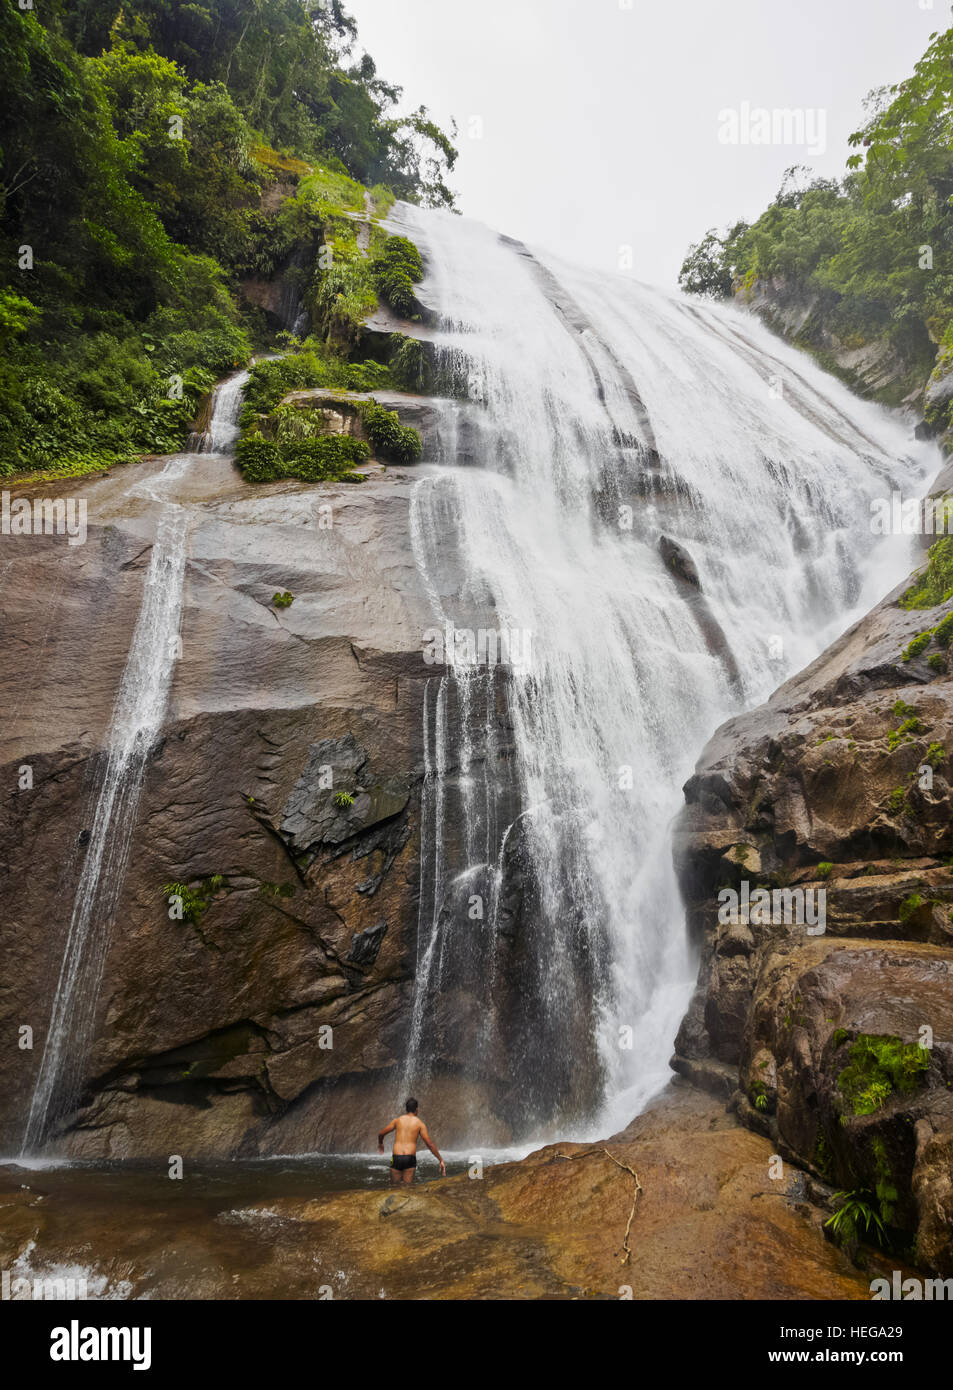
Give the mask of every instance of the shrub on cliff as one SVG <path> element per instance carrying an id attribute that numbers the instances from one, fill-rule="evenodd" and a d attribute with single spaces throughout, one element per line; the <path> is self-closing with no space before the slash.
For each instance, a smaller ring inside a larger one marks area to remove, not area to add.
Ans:
<path id="1" fill-rule="evenodd" d="M 908 610 L 935 607 L 953 595 L 953 536 L 943 536 L 930 548 L 926 570 L 921 573 L 916 582 L 900 599 L 901 606 Z"/>
<path id="2" fill-rule="evenodd" d="M 387 410 L 374 401 L 361 406 L 361 415 L 365 432 L 378 456 L 399 464 L 413 464 L 419 461 L 422 450 L 421 437 L 415 429 L 401 425 L 396 412 Z"/>
<path id="3" fill-rule="evenodd" d="M 423 279 L 423 266 L 418 248 L 407 237 L 393 236 L 388 238 L 372 266 L 375 284 L 378 292 L 397 313 L 406 318 L 417 317 L 417 302 L 414 291 L 414 283 Z"/>
<path id="4" fill-rule="evenodd" d="M 251 369 L 241 416 L 241 424 L 245 427 L 253 425 L 257 416 L 271 413 L 283 397 L 293 391 L 320 388 L 367 392 L 391 386 L 392 375 L 387 366 L 372 360 L 361 363 L 350 363 L 324 349 L 317 347 L 310 340 L 303 350 L 260 361 Z"/>
<path id="5" fill-rule="evenodd" d="M 370 452 L 366 443 L 349 435 L 327 435 L 278 443 L 253 432 L 240 439 L 236 448 L 236 460 L 245 480 L 254 483 L 264 483 L 286 478 L 296 478 L 306 482 L 363 481 L 363 475 L 354 472 L 354 466 L 366 460 Z"/>

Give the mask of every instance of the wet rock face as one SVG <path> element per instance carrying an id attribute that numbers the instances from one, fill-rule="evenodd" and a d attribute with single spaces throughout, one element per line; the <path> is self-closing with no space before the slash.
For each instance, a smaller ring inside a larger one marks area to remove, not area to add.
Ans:
<path id="1" fill-rule="evenodd" d="M 278 831 L 299 866 L 309 865 L 323 846 L 336 846 L 386 823 L 404 812 L 410 798 L 410 780 L 406 777 L 375 778 L 369 769 L 367 750 L 357 745 L 352 734 L 348 733 L 341 739 L 324 739 L 310 748 L 306 765 L 283 811 Z"/>
<path id="2" fill-rule="evenodd" d="M 892 405 L 906 404 L 922 414 L 924 403 L 924 387 L 929 376 L 931 347 L 926 343 L 920 358 L 906 359 L 886 339 L 858 344 L 840 337 L 829 328 L 829 320 L 838 296 L 829 296 L 780 277 L 758 280 L 735 295 L 738 305 L 753 311 L 777 334 L 792 343 L 811 352 L 861 396 Z"/>
<path id="3" fill-rule="evenodd" d="M 897 604 L 903 586 L 759 709 L 728 722 L 715 734 L 685 789 L 686 804 L 676 834 L 676 857 L 701 960 L 697 991 L 676 1040 L 675 1070 L 719 1095 L 735 1084 L 735 1105 L 749 1124 L 774 1138 L 780 1152 L 846 1190 L 865 1192 L 898 1243 L 915 1246 L 921 1263 L 948 1275 L 953 1268 L 950 1180 L 943 1167 L 953 1147 L 953 792 L 953 685 L 947 673 L 928 664 L 929 649 L 902 660 L 914 636 L 937 625 L 951 605 L 908 613 Z M 823 932 L 797 917 L 797 903 L 824 904 Z M 758 911 L 751 897 L 760 888 L 772 894 L 768 911 Z"/>
<path id="4" fill-rule="evenodd" d="M 396 469 L 356 487 L 247 486 L 225 461 L 205 455 L 179 485 L 190 528 L 179 656 L 163 731 L 147 764 L 125 881 L 99 993 L 96 1033 L 80 1112 L 63 1118 L 65 1148 L 83 1155 L 272 1152 L 279 1148 L 366 1147 L 391 1104 L 406 1041 L 416 948 L 422 691 L 434 671 L 421 660 L 421 635 L 432 622 L 407 539 L 409 484 Z M 21 765 L 32 768 L 33 788 L 4 799 L 0 828 L 10 907 L 0 930 L 0 1012 L 5 1029 L 33 1028 L 35 1047 L 0 1055 L 0 1151 L 17 1151 L 29 1105 L 103 761 L 101 750 L 139 608 L 155 523 L 154 504 L 129 490 L 158 469 L 148 462 L 83 487 L 91 517 L 88 543 L 64 555 L 50 538 L 29 538 L 10 556 L 17 578 L 4 592 L 10 657 L 1 676 L 6 710 L 0 765 L 6 786 L 15 788 Z M 162 890 L 169 882 L 185 883 L 203 905 L 192 915 L 176 919 Z M 270 604 L 275 591 L 288 589 L 295 603 L 281 612 Z M 49 596 L 45 627 L 36 624 L 36 594 Z M 318 504 L 332 505 L 334 528 L 320 529 Z"/>
<path id="5" fill-rule="evenodd" d="M 804 1175 L 790 1170 L 777 1182 L 773 1144 L 745 1129 L 710 1098 L 675 1083 L 623 1132 L 597 1145 L 559 1144 L 540 1149 L 522 1162 L 486 1167 L 480 1182 L 463 1174 L 434 1182 L 429 1154 L 422 1157 L 414 1187 L 392 1191 L 386 1172 L 378 1173 L 380 1186 L 345 1192 L 322 1192 L 315 1174 L 292 1176 L 283 1164 L 263 1182 L 236 1164 L 209 1189 L 193 1171 L 189 1191 L 202 1194 L 187 1205 L 169 1193 L 175 1185 L 128 1169 L 108 1190 L 95 1174 L 60 1169 L 41 1176 L 11 1166 L 0 1170 L 0 1261 L 5 1269 L 78 1267 L 95 1287 L 130 1298 L 264 1298 L 280 1287 L 286 1297 L 313 1298 L 319 1285 L 330 1285 L 334 1298 L 620 1300 L 628 1288 L 635 1299 L 793 1299 L 870 1299 L 870 1277 L 890 1272 L 875 1265 L 863 1274 L 817 1232 L 824 1217 L 804 1200 Z"/>
<path id="6" fill-rule="evenodd" d="M 477 1121 L 488 1142 L 505 1143 L 535 1114 L 521 1106 L 521 1089 L 542 1043 L 532 1024 L 541 1011 L 534 951 L 538 895 L 515 829 L 502 867 L 500 931 L 491 928 L 496 846 L 521 812 L 503 668 L 446 692 L 446 759 L 435 776 L 433 719 L 445 668 L 426 663 L 424 645 L 435 619 L 409 541 L 410 488 L 429 466 L 371 474 L 362 486 L 248 485 L 225 459 L 203 454 L 175 486 L 189 528 L 181 632 L 168 709 L 145 772 L 119 908 L 112 926 L 80 1105 L 59 1119 L 58 1144 L 70 1153 L 89 1157 L 186 1153 L 202 1156 L 367 1148 L 394 1108 L 407 1061 L 417 964 L 423 854 L 426 932 L 437 926 L 442 965 L 423 1013 L 425 1052 L 413 1087 L 441 1118 L 441 1144 L 463 1143 Z M 155 504 L 142 489 L 162 465 L 154 460 L 83 487 L 89 501 L 89 541 L 65 556 L 45 537 L 29 538 L 12 556 L 16 577 L 4 594 L 11 658 L 0 675 L 8 717 L 0 728 L 0 776 L 15 787 L 21 765 L 33 769 L 33 789 L 0 801 L 0 834 L 11 909 L 0 923 L 0 1028 L 33 1028 L 34 1049 L 0 1051 L 0 1153 L 19 1151 L 102 773 L 110 715 L 137 620 L 156 522 Z M 564 1059 L 539 1086 L 538 1113 L 551 1112 L 563 1082 L 598 1090 L 584 1063 L 585 1017 L 554 1039 Z M 451 586 L 460 570 L 449 527 L 440 569 Z M 185 885 L 194 907 L 179 916 L 163 886 Z M 36 594 L 50 595 L 45 626 L 36 623 Z M 421 805 L 440 785 L 439 856 L 435 807 Z M 423 713 L 430 701 L 429 764 L 425 757 Z M 291 592 L 294 603 L 278 610 L 271 598 Z M 580 959 L 578 992 L 589 989 Z"/>

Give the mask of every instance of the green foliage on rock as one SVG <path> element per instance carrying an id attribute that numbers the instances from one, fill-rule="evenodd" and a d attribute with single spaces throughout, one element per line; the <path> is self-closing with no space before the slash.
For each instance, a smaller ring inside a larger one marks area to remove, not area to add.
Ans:
<path id="1" fill-rule="evenodd" d="M 390 337 L 392 352 L 389 362 L 389 367 L 395 386 L 399 389 L 414 392 L 429 393 L 432 387 L 431 368 L 420 339 L 410 338 L 396 332 Z"/>
<path id="2" fill-rule="evenodd" d="M 916 635 L 902 652 L 901 657 L 902 661 L 906 663 L 922 653 L 931 642 L 933 635 L 933 631 L 929 630 Z"/>
<path id="3" fill-rule="evenodd" d="M 898 1037 L 861 1034 L 850 1049 L 848 1066 L 842 1070 L 837 1079 L 837 1085 L 850 1112 L 856 1116 L 869 1115 L 881 1108 L 893 1093 L 910 1094 L 921 1085 L 930 1063 L 930 1052 L 916 1044 L 904 1044 Z"/>
<path id="4" fill-rule="evenodd" d="M 413 464 L 419 461 L 422 450 L 421 437 L 415 429 L 401 425 L 396 412 L 386 410 L 375 401 L 362 404 L 360 411 L 365 432 L 377 456 L 399 464 Z"/>
<path id="5" fill-rule="evenodd" d="M 888 731 L 888 749 L 893 752 L 899 745 L 912 741 L 913 735 L 923 732 L 923 727 L 918 717 L 914 716 L 904 720 L 896 730 Z"/>
<path id="6" fill-rule="evenodd" d="M 875 1195 L 863 1188 L 850 1191 L 839 1191 L 834 1194 L 833 1199 L 838 1205 L 834 1213 L 824 1224 L 840 1244 L 851 1245 L 865 1235 L 871 1237 L 879 1244 L 886 1243 L 886 1233 L 883 1221 L 875 1206 Z"/>
<path id="7" fill-rule="evenodd" d="M 929 549 L 927 567 L 919 576 L 915 584 L 901 597 L 900 605 L 908 610 L 935 607 L 953 596 L 953 536 L 943 536 Z"/>
<path id="8" fill-rule="evenodd" d="M 918 893 L 914 893 L 910 895 L 901 903 L 898 914 L 900 922 L 904 923 L 910 919 L 919 908 L 923 906 L 923 897 Z"/>
<path id="9" fill-rule="evenodd" d="M 931 742 L 923 759 L 924 764 L 929 766 L 934 770 L 938 770 L 942 763 L 946 761 L 947 753 L 943 744 L 939 742 Z"/>
<path id="10" fill-rule="evenodd" d="M 169 882 L 162 887 L 162 895 L 168 900 L 178 900 L 173 904 L 180 908 L 182 920 L 197 924 L 209 906 L 209 899 L 214 889 L 207 883 L 195 889 L 186 884 L 178 882 Z"/>
<path id="11" fill-rule="evenodd" d="M 950 647 L 953 642 L 953 613 L 949 613 L 935 629 L 933 635 L 935 644 L 945 649 Z"/>
<path id="12" fill-rule="evenodd" d="M 376 289 L 396 313 L 405 318 L 418 317 L 414 284 L 423 278 L 423 266 L 418 248 L 408 238 L 401 236 L 391 236 L 386 241 L 380 253 L 373 262 L 372 269 Z"/>
<path id="13" fill-rule="evenodd" d="M 312 438 L 290 439 L 282 443 L 267 439 L 257 432 L 241 437 L 236 447 L 236 460 L 244 478 L 252 483 L 265 483 L 287 478 L 295 478 L 309 482 L 363 482 L 363 475 L 354 472 L 354 467 L 368 458 L 370 452 L 366 443 L 349 435 L 325 435 Z"/>
<path id="14" fill-rule="evenodd" d="M 270 414 L 285 396 L 295 391 L 320 388 L 366 393 L 387 388 L 392 384 L 392 374 L 388 367 L 373 360 L 352 364 L 322 347 L 309 342 L 301 351 L 287 353 L 283 357 L 259 361 L 251 370 L 241 417 L 243 427 L 250 427 L 258 417 Z"/>

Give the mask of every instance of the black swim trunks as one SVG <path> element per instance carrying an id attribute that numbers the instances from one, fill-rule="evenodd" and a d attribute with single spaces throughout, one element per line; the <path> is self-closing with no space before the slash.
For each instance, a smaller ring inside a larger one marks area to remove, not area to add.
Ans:
<path id="1" fill-rule="evenodd" d="M 417 1160 L 415 1154 L 393 1154 L 391 1167 L 397 1171 L 404 1171 L 410 1169 L 415 1168 Z"/>

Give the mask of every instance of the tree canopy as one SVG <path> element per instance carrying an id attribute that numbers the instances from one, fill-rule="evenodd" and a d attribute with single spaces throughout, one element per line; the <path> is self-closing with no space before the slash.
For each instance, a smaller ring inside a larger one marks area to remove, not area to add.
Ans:
<path id="1" fill-rule="evenodd" d="M 316 248 L 331 187 L 348 190 L 374 185 L 392 196 L 428 204 L 453 204 L 446 180 L 457 152 L 423 107 L 407 115 L 395 114 L 401 91 L 381 78 L 371 57 L 358 52 L 356 25 L 338 0 L 202 0 L 43 0 L 42 13 L 0 0 L 0 341 L 0 474 L 124 457 L 141 450 L 165 451 L 182 445 L 198 399 L 216 377 L 245 361 L 261 326 L 237 292 L 241 276 L 266 274 Z M 313 172 L 319 186 L 307 200 L 288 195 Z"/>
<path id="2" fill-rule="evenodd" d="M 929 362 L 953 328 L 953 31 L 932 34 L 930 46 L 908 80 L 868 95 L 864 123 L 849 139 L 853 150 L 843 180 L 815 179 L 802 166 L 789 170 L 774 203 L 749 227 L 743 221 L 724 234 L 712 229 L 688 252 L 679 281 L 685 291 L 723 298 L 760 278 L 811 290 L 825 299 L 825 318 L 835 333 L 864 341 L 883 336 L 905 360 Z"/>

